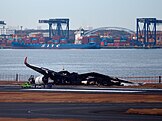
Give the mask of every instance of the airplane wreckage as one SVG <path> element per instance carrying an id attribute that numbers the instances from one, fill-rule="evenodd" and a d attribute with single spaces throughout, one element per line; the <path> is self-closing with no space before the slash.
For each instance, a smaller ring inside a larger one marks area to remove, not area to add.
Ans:
<path id="1" fill-rule="evenodd" d="M 31 84 L 38 85 L 46 85 L 50 84 L 57 85 L 93 85 L 114 86 L 137 86 L 140 84 L 127 81 L 117 78 L 112 77 L 98 73 L 94 72 L 85 73 L 81 74 L 74 72 L 71 73 L 65 70 L 64 70 L 57 72 L 54 71 L 46 68 L 40 67 L 35 66 L 28 63 L 27 60 L 27 56 L 24 61 L 24 64 L 28 67 L 41 74 L 43 74 L 42 75 L 35 78 L 32 75 L 29 79 L 29 83 Z"/>

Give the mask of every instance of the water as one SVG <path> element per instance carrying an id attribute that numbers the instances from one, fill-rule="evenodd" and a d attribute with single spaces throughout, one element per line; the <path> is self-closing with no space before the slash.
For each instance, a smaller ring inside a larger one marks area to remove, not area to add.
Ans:
<path id="1" fill-rule="evenodd" d="M 16 49 L 15 50 L 9 49 L 0 49 L 0 74 L 27 74 L 27 75 L 34 74 L 38 74 L 38 73 L 26 67 L 23 62 L 24 62 L 24 59 L 27 55 L 28 59 L 28 62 L 35 65 L 48 68 L 51 69 L 55 71 L 59 71 L 63 69 L 64 68 L 69 71 L 72 72 L 84 73 L 87 72 L 93 72 L 93 71 L 113 76 L 157 76 L 162 75 L 162 49 L 108 49 L 86 50 L 42 50 L 38 49 L 34 50 Z"/>

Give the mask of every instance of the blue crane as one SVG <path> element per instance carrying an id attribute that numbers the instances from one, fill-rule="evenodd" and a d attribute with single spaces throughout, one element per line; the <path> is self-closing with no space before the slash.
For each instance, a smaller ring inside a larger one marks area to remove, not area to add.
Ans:
<path id="1" fill-rule="evenodd" d="M 69 39 L 69 19 L 51 19 L 47 20 L 39 20 L 39 23 L 45 23 L 49 24 L 49 37 L 51 38 L 53 36 L 59 36 L 66 39 Z M 65 27 L 64 31 L 63 29 L 63 25 L 65 25 L 64 29 Z M 53 28 L 54 25 L 54 30 Z"/>
<path id="2" fill-rule="evenodd" d="M 143 43 L 141 43 L 145 46 L 151 45 L 152 46 L 156 46 L 156 32 L 157 26 L 158 24 L 162 24 L 162 20 L 158 20 L 155 18 L 137 18 L 137 25 L 136 29 L 137 29 L 136 31 L 137 41 L 141 41 L 142 39 Z M 140 25 L 142 24 L 142 29 Z M 151 42 L 148 40 L 152 40 Z"/>
<path id="3" fill-rule="evenodd" d="M 5 25 L 7 24 L 3 21 L 0 21 L 0 25 Z"/>

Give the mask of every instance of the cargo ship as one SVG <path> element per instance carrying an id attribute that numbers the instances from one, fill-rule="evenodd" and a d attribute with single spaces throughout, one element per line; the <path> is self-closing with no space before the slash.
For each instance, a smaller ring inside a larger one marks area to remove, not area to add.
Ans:
<path id="1" fill-rule="evenodd" d="M 88 44 L 75 44 L 71 43 L 61 44 L 42 44 L 38 43 L 34 44 L 31 43 L 27 44 L 23 42 L 12 42 L 12 49 L 100 49 L 100 45 L 94 42 L 86 43 Z"/>

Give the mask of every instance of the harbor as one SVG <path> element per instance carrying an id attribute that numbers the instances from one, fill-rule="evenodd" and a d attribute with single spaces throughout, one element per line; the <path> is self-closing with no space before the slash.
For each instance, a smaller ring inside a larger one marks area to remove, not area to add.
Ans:
<path id="1" fill-rule="evenodd" d="M 22 25 L 20 30 L 12 29 L 12 30 L 5 28 L 6 23 L 4 21 L 0 21 L 0 23 L 3 27 L 0 28 L 0 48 L 3 49 L 7 48 L 16 49 L 101 49 L 123 49 L 127 48 L 132 49 L 152 49 L 161 48 L 162 46 L 162 31 L 157 29 L 156 29 L 162 22 L 162 20 L 159 20 L 155 18 L 136 18 L 136 31 L 131 30 L 127 28 L 121 27 L 101 27 L 93 29 L 87 30 L 89 29 L 80 28 L 76 30 L 71 30 L 69 26 L 70 26 L 70 19 L 68 18 L 54 18 L 56 19 L 39 20 L 38 22 L 41 24 L 47 24 L 49 27 L 49 29 L 39 30 L 23 30 L 23 26 Z M 147 25 L 147 30 L 146 28 Z"/>

